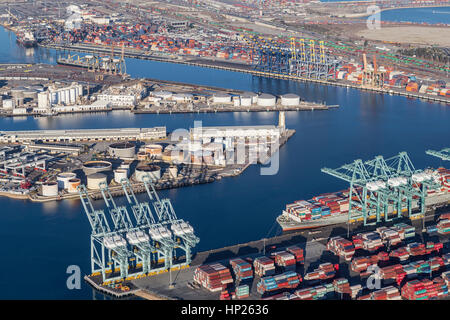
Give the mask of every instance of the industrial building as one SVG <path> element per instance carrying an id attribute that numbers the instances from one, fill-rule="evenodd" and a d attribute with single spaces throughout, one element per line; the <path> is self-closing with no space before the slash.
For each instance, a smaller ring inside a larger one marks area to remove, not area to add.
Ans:
<path id="1" fill-rule="evenodd" d="M 46 142 L 68 142 L 92 140 L 93 141 L 120 140 L 156 140 L 166 138 L 166 127 L 155 127 L 153 128 L 130 128 L 108 129 L 85 129 L 63 130 L 42 130 L 20 131 L 0 131 L 0 142 L 5 143 L 19 143 L 36 141 L 40 140 Z"/>
<path id="2" fill-rule="evenodd" d="M 206 142 L 210 141 L 211 139 L 222 138 L 230 138 L 234 139 L 245 138 L 258 138 L 256 139 L 265 138 L 278 139 L 281 134 L 281 130 L 279 127 L 272 125 L 265 125 L 261 126 L 224 126 L 212 127 L 190 128 L 190 135 L 193 140 L 196 140 Z"/>

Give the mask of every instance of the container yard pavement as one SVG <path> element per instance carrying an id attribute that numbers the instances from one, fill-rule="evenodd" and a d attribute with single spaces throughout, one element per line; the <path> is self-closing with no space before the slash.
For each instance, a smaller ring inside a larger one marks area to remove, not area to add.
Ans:
<path id="1" fill-rule="evenodd" d="M 244 258 L 248 257 L 253 258 L 264 255 L 264 244 L 265 246 L 265 255 L 269 257 L 272 252 L 282 251 L 287 247 L 293 245 L 299 246 L 304 250 L 305 260 L 305 265 L 296 269 L 302 276 L 316 268 L 323 262 L 340 263 L 341 267 L 336 278 L 341 277 L 348 279 L 351 285 L 360 283 L 364 286 L 364 280 L 361 281 L 359 274 L 350 270 L 350 265 L 326 249 L 326 244 L 329 238 L 335 236 L 346 237 L 347 227 L 345 223 L 318 229 L 304 230 L 275 237 L 227 247 L 203 252 L 196 254 L 190 268 L 172 272 L 172 281 L 175 288 L 169 288 L 169 272 L 161 274 L 130 281 L 133 285 L 145 292 L 163 298 L 189 300 L 218 300 L 220 293 L 213 293 L 203 288 L 193 288 L 187 285 L 193 282 L 193 274 L 197 266 L 205 264 L 218 263 L 228 266 L 231 258 L 239 257 Z M 420 242 L 429 241 L 428 237 L 420 233 L 423 221 L 419 219 L 412 221 L 404 218 L 395 222 L 404 222 L 414 226 L 416 230 L 415 240 Z M 350 228 L 351 234 L 364 231 L 373 231 L 378 226 L 364 227 L 360 224 L 353 224 Z M 259 277 L 252 279 L 249 299 L 255 300 L 262 298 L 256 291 L 256 287 Z M 426 216 L 426 225 L 434 224 L 440 213 L 428 212 Z M 448 236 L 440 237 L 440 241 L 445 243 L 444 250 L 448 251 Z M 304 281 L 299 288 L 308 287 L 313 284 Z M 390 222 L 386 226 L 394 223 Z"/>
<path id="2" fill-rule="evenodd" d="M 364 29 L 356 34 L 370 40 L 389 41 L 409 44 L 430 45 L 434 45 L 446 47 L 450 47 L 450 37 L 444 35 L 448 34 L 448 28 L 429 27 L 408 26 L 406 27 L 382 27 L 379 29 Z"/>
<path id="3" fill-rule="evenodd" d="M 143 278 L 131 281 L 135 286 L 151 293 L 161 296 L 165 296 L 171 298 L 185 300 L 215 300 L 219 298 L 219 293 L 210 292 L 202 288 L 197 288 L 193 289 L 187 285 L 192 282 L 193 276 L 196 266 L 192 266 L 189 268 L 177 271 L 172 271 L 172 280 L 175 288 L 169 288 L 169 282 L 170 276 L 168 272 L 147 278 Z M 325 245 L 319 242 L 309 242 L 306 244 L 305 255 L 305 267 L 308 268 L 310 264 L 315 263 L 325 250 Z M 260 298 L 256 291 L 256 286 L 257 282 L 253 278 L 251 292 L 249 299 L 255 300 Z M 259 251 L 263 248 L 254 248 L 251 249 L 259 250 L 257 253 L 246 255 L 246 257 L 254 258 L 263 255 L 263 251 Z M 217 262 L 228 266 L 229 259 L 216 261 Z"/>

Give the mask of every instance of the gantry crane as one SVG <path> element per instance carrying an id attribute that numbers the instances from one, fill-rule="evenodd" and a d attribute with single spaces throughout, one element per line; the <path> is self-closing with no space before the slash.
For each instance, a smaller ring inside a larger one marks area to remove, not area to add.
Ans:
<path id="1" fill-rule="evenodd" d="M 254 69 L 263 72 L 272 73 L 278 75 L 290 75 L 312 79 L 330 79 L 335 78 L 335 72 L 339 62 L 338 60 L 327 55 L 325 51 L 324 41 L 319 41 L 319 50 L 316 50 L 316 46 L 315 41 L 311 39 L 307 50 L 305 46 L 305 39 L 300 39 L 300 44 L 297 50 L 297 41 L 294 37 L 290 39 L 290 46 L 281 46 L 275 39 L 260 37 L 262 36 L 254 37 L 250 36 L 247 40 L 251 48 L 252 54 L 257 56 L 256 63 Z"/>
<path id="2" fill-rule="evenodd" d="M 200 240 L 194 233 L 192 226 L 187 222 L 181 219 L 178 219 L 169 198 L 160 199 L 154 188 L 152 181 L 149 175 L 143 177 L 144 185 L 149 196 L 153 203 L 154 208 L 158 218 L 158 222 L 162 225 L 167 227 L 170 223 L 170 227 L 173 232 L 177 246 L 185 252 L 185 264 L 188 265 L 191 261 L 191 249 L 197 245 Z"/>
<path id="3" fill-rule="evenodd" d="M 175 243 L 165 238 L 159 239 L 155 239 L 155 229 L 159 231 L 159 227 L 152 213 L 148 202 L 139 202 L 135 195 L 129 180 L 125 178 L 121 180 L 121 184 L 128 202 L 132 210 L 136 223 L 136 227 L 143 231 L 145 230 L 145 235 L 149 234 L 152 238 L 150 242 L 147 236 L 147 241 L 143 243 L 136 243 L 135 253 L 138 255 L 138 259 L 142 264 L 143 268 L 148 272 L 152 270 L 152 253 L 157 253 L 158 257 L 154 259 L 157 262 L 163 256 L 165 263 L 165 268 L 172 267 L 171 260 L 172 255 L 169 253 L 173 251 Z"/>
<path id="4" fill-rule="evenodd" d="M 91 237 L 91 270 L 93 275 L 101 274 L 104 283 L 107 279 L 107 274 L 113 274 L 119 270 L 121 276 L 110 276 L 107 280 L 116 280 L 126 278 L 128 271 L 128 260 L 129 254 L 126 242 L 119 233 L 121 232 L 112 231 L 109 225 L 104 210 L 95 210 L 84 185 L 80 185 L 78 188 L 79 195 L 85 212 L 91 225 L 92 230 Z"/>
<path id="5" fill-rule="evenodd" d="M 450 148 L 445 148 L 439 151 L 432 150 L 428 150 L 427 149 L 426 154 L 434 156 L 439 158 L 445 161 L 450 161 Z"/>
<path id="6" fill-rule="evenodd" d="M 382 156 L 378 156 L 371 160 L 364 162 L 360 159 L 355 160 L 353 163 L 344 165 L 336 169 L 324 168 L 321 171 L 341 179 L 350 183 L 349 196 L 349 205 L 348 218 L 349 222 L 356 220 L 363 220 L 365 225 L 373 225 L 380 221 L 383 214 L 387 222 L 393 219 L 388 214 L 393 213 L 401 218 L 402 212 L 407 211 L 410 218 L 424 215 L 426 208 L 426 197 L 428 189 L 436 189 L 440 186 L 435 182 L 431 173 L 415 169 L 409 157 L 406 152 L 401 152 L 397 155 L 385 160 Z M 413 212 L 413 209 L 419 209 L 419 212 Z M 376 221 L 370 220 L 376 217 Z"/>

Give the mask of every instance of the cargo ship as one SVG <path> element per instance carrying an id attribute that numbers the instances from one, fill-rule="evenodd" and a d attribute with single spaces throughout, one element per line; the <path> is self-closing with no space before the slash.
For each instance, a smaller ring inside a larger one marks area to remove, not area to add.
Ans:
<path id="1" fill-rule="evenodd" d="M 21 34 L 17 36 L 16 42 L 23 46 L 23 47 L 28 48 L 36 47 L 37 45 L 37 41 L 34 36 L 31 32 L 26 32 L 23 34 Z"/>
<path id="2" fill-rule="evenodd" d="M 293 203 L 287 204 L 281 215 L 276 218 L 277 223 L 280 225 L 283 231 L 288 231 L 317 228 L 339 224 L 348 222 L 349 217 L 348 213 L 349 207 L 349 189 L 332 193 L 327 193 L 316 196 L 309 200 L 298 200 Z M 441 168 L 433 172 L 435 181 L 442 185 L 439 190 L 429 190 L 425 200 L 426 207 L 445 205 L 450 203 L 450 169 Z M 413 198 L 412 208 L 415 209 L 419 208 L 419 200 Z M 396 214 L 393 208 L 389 207 L 388 214 Z M 362 220 L 361 217 L 356 219 L 350 219 L 350 222 L 356 222 L 353 220 Z M 407 212 L 406 208 L 401 211 Z M 375 215 L 369 218 L 375 218 Z"/>

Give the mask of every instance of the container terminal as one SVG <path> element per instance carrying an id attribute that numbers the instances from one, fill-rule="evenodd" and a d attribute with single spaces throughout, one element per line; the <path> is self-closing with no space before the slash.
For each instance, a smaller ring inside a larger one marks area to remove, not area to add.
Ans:
<path id="1" fill-rule="evenodd" d="M 296 131 L 286 128 L 284 111 L 280 111 L 278 125 L 254 126 L 198 127 L 167 134 L 165 127 L 143 128 L 10 131 L 0 131 L 0 195 L 40 202 L 78 198 L 77 187 L 81 184 L 87 185 L 87 193 L 94 199 L 102 198 L 100 184 L 109 185 L 109 192 L 115 196 L 126 194 L 120 183 L 122 179 L 130 179 L 130 186 L 134 193 L 146 192 L 143 176 L 151 175 L 155 189 L 167 189 L 212 182 L 223 178 L 239 175 L 252 164 L 269 164 L 273 155 Z"/>
<path id="2" fill-rule="evenodd" d="M 383 36 L 365 35 L 366 23 L 360 17 L 368 14 L 362 8 L 370 3 L 361 1 L 361 8 L 345 2 L 338 4 L 306 1 L 295 6 L 286 2 L 268 2 L 250 3 L 246 6 L 236 6 L 220 1 L 227 14 L 217 14 L 216 4 L 180 2 L 175 3 L 145 2 L 123 4 L 116 2 L 99 5 L 95 2 L 74 2 L 79 10 L 78 20 L 73 21 L 59 9 L 36 3 L 31 17 L 28 8 L 21 3 L 0 7 L 4 12 L 2 23 L 18 34 L 20 39 L 35 39 L 36 45 L 66 51 L 88 52 L 99 69 L 124 70 L 122 61 L 123 56 L 222 68 L 265 76 L 351 86 L 362 89 L 428 98 L 448 104 L 448 65 L 445 60 L 448 43 L 444 42 L 445 27 L 439 26 L 419 26 L 382 21 L 384 29 L 403 28 L 405 36 L 399 36 L 399 41 L 384 41 Z M 412 48 L 401 40 L 410 34 L 424 33 L 431 43 L 419 43 Z M 376 4 L 383 10 L 406 5 L 397 1 L 383 1 Z M 75 61 L 70 55 L 59 59 L 62 64 L 85 66 L 85 62 Z M 436 0 L 426 4 L 411 1 L 410 6 L 417 7 L 430 5 L 445 6 L 445 2 Z M 422 53 L 420 45 L 437 45 L 432 55 Z M 305 18 L 303 23 L 298 22 L 299 15 Z"/>
<path id="3" fill-rule="evenodd" d="M 106 261 L 92 255 L 92 273 L 84 279 L 97 290 L 117 298 L 133 295 L 148 299 L 219 299 L 223 300 L 238 299 L 312 300 L 320 299 L 399 300 L 447 299 L 448 295 L 450 256 L 448 238 L 450 231 L 450 200 L 441 199 L 440 203 L 420 205 L 421 211 L 413 215 L 403 214 L 370 223 L 365 219 L 348 220 L 334 224 L 324 224 L 313 229 L 297 231 L 274 237 L 204 252 L 193 253 L 194 243 L 177 254 L 177 244 L 185 243 L 177 228 L 178 218 L 173 207 L 169 204 L 171 215 L 159 214 L 158 210 L 163 205 L 156 205 L 155 216 L 164 218 L 152 218 L 150 210 L 146 213 L 153 224 L 143 224 L 139 231 L 146 236 L 145 241 L 156 248 L 160 245 L 172 253 L 163 255 L 154 250 L 154 256 L 146 266 L 142 263 L 135 265 L 135 259 L 144 254 L 130 242 L 135 254 L 128 254 L 129 259 L 119 267 L 117 254 L 105 243 L 100 252 L 106 252 L 110 260 Z M 170 199 L 158 199 L 150 174 L 145 176 L 144 181 L 151 203 L 170 203 Z M 121 212 L 125 218 L 129 210 L 127 206 L 117 207 L 104 189 L 103 195 L 108 213 Z M 83 207 L 88 217 L 94 212 L 97 221 L 107 221 L 105 211 L 93 209 L 92 203 Z M 448 171 L 441 170 L 443 179 L 438 179 L 441 186 L 433 185 L 437 190 L 449 193 L 447 182 Z M 91 245 L 94 238 L 100 245 L 102 237 L 111 235 L 93 226 Z M 148 202 L 136 203 L 132 194 L 127 196 L 130 208 L 148 207 Z M 161 235 L 154 235 L 152 230 L 162 224 L 167 228 L 163 232 L 167 238 L 160 244 Z M 380 286 L 374 289 L 367 285 L 367 279 L 372 276 L 380 281 Z M 448 149 L 426 152 L 431 155 L 448 158 Z M 424 191 L 433 184 L 424 178 L 420 182 L 414 181 L 416 188 L 419 183 Z M 413 169 L 409 174 L 414 177 L 423 176 L 425 171 Z M 130 229 L 113 230 L 122 232 L 118 239 L 127 237 Z M 136 222 L 129 225 L 137 227 L 139 215 L 133 211 Z M 394 185 L 391 189 L 400 188 L 405 192 L 409 187 Z M 81 198 L 86 197 L 81 186 L 78 193 Z M 190 226 L 188 234 L 194 233 L 195 226 Z M 169 239 L 173 242 L 171 246 L 164 242 Z M 423 197 L 428 198 L 429 194 L 424 192 Z M 121 244 L 126 247 L 126 240 Z M 169 262 L 165 257 L 171 257 Z M 370 272 L 376 266 L 375 272 Z"/>

